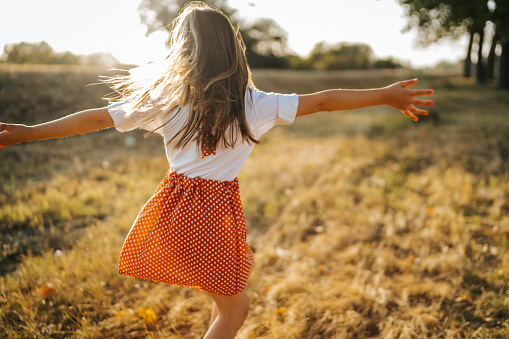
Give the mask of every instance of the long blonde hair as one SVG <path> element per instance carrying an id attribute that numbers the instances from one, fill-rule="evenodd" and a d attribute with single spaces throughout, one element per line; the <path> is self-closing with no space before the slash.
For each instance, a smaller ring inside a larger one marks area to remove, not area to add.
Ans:
<path id="1" fill-rule="evenodd" d="M 222 12 L 201 2 L 193 2 L 185 7 L 173 23 L 170 41 L 170 52 L 167 58 L 159 63 L 155 63 L 133 69 L 128 76 L 110 79 L 109 84 L 124 98 L 132 98 L 128 100 L 127 115 L 131 114 L 149 98 L 158 98 L 160 109 L 146 109 L 139 117 L 142 124 L 156 120 L 162 114 L 167 115 L 173 112 L 180 114 L 184 106 L 189 105 L 190 111 L 185 124 L 168 142 L 177 140 L 176 148 L 182 148 L 191 141 L 196 141 L 199 150 L 214 150 L 219 144 L 223 147 L 234 147 L 240 134 L 242 141 L 257 143 L 248 125 L 245 114 L 245 98 L 248 88 L 255 88 L 245 54 L 245 47 L 238 31 L 234 29 L 229 19 Z"/>

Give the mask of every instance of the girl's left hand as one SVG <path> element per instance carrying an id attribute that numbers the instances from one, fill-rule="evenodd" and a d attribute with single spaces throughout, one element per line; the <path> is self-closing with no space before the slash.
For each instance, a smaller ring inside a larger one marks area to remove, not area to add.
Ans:
<path id="1" fill-rule="evenodd" d="M 0 123 L 0 130 L 4 130 L 0 134 L 0 150 L 8 146 L 26 141 L 30 139 L 28 138 L 30 129 L 28 126 L 18 124 L 10 124 Z"/>
<path id="2" fill-rule="evenodd" d="M 414 90 L 407 88 L 416 85 L 419 79 L 415 78 L 415 79 L 397 82 L 384 88 L 385 92 L 385 99 L 384 97 L 385 104 L 389 105 L 403 112 L 407 116 L 413 120 L 418 122 L 418 118 L 413 114 L 428 115 L 428 111 L 414 107 L 417 105 L 433 106 L 435 101 L 416 98 L 416 96 L 429 95 L 433 94 L 434 90 L 430 89 L 424 90 Z"/>

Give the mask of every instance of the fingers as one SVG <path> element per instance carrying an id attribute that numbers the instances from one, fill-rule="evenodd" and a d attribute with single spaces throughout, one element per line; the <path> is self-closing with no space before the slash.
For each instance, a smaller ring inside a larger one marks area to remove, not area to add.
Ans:
<path id="1" fill-rule="evenodd" d="M 434 90 L 430 89 L 426 89 L 428 90 L 411 90 L 411 94 L 412 96 L 416 96 L 429 95 L 434 94 Z"/>
<path id="2" fill-rule="evenodd" d="M 427 115 L 430 113 L 426 110 L 425 110 L 418 108 L 413 105 L 411 105 L 409 111 L 416 114 L 423 115 Z"/>
<path id="3" fill-rule="evenodd" d="M 418 96 L 429 95 L 434 94 L 434 90 L 430 89 L 426 90 L 408 90 L 408 94 L 412 97 L 409 101 L 407 106 L 401 110 L 404 114 L 413 120 L 418 121 L 416 114 L 421 115 L 429 115 L 428 111 L 418 108 L 414 105 L 434 106 L 434 100 L 426 100 L 414 97 Z M 419 79 L 415 78 L 410 80 L 402 81 L 398 84 L 404 88 L 416 85 Z"/>
<path id="4" fill-rule="evenodd" d="M 429 95 L 434 94 L 434 90 L 430 89 L 426 89 L 428 90 L 411 90 L 412 96 Z M 416 85 L 418 82 L 419 81 L 418 78 L 413 78 L 415 79 L 407 80 L 399 82 L 400 85 L 404 88 Z"/>
<path id="5" fill-rule="evenodd" d="M 411 95 L 414 96 L 429 95 L 434 94 L 434 90 L 432 89 L 428 89 L 424 90 L 411 90 Z M 409 80 L 403 81 L 402 80 L 401 84 L 403 88 L 409 87 L 417 84 L 418 82 L 418 78 L 417 78 Z"/>
<path id="6" fill-rule="evenodd" d="M 418 119 L 415 115 L 415 114 L 422 115 L 428 115 L 429 113 L 428 111 L 421 109 L 418 108 L 411 104 L 409 108 L 403 109 L 401 110 L 404 114 L 410 118 L 415 121 L 418 121 Z"/>
<path id="7" fill-rule="evenodd" d="M 412 86 L 418 83 L 418 78 L 414 78 L 414 79 L 403 81 L 401 83 L 402 87 L 406 88 L 407 87 Z"/>
<path id="8" fill-rule="evenodd" d="M 0 123 L 0 131 L 5 130 L 3 131 L 7 130 L 8 126 L 6 125 L 8 124 Z M 0 150 L 6 148 L 7 146 L 8 145 L 4 145 L 0 144 Z M 0 134 L 4 133 L 5 132 L 0 132 Z"/>
<path id="9" fill-rule="evenodd" d="M 432 106 L 434 105 L 434 101 L 432 100 L 427 100 L 416 98 L 415 98 L 412 103 L 415 105 L 419 105 Z"/>
<path id="10" fill-rule="evenodd" d="M 10 124 L 0 123 L 0 130 L 11 130 L 11 128 L 9 128 L 13 125 Z"/>
<path id="11" fill-rule="evenodd" d="M 16 124 L 12 124 L 0 123 L 0 130 L 11 131 L 16 128 L 17 125 Z"/>
<path id="12" fill-rule="evenodd" d="M 408 110 L 407 109 L 403 109 L 402 112 L 411 119 L 415 121 L 418 121 L 418 118 L 414 115 Z"/>

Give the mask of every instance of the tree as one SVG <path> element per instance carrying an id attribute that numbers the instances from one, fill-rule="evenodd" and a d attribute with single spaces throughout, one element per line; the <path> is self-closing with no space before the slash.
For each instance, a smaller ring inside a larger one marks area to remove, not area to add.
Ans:
<path id="1" fill-rule="evenodd" d="M 10 63 L 31 64 L 46 64 L 51 63 L 55 53 L 52 47 L 45 41 L 34 43 L 29 43 L 25 42 L 8 44 L 4 46 L 4 57 L 5 61 Z"/>
<path id="2" fill-rule="evenodd" d="M 187 3 L 192 2 L 191 0 L 142 0 L 138 8 L 141 21 L 147 28 L 147 35 L 157 30 L 164 29 L 169 32 L 171 29 L 170 25 Z M 227 15 L 231 17 L 235 14 L 236 10 L 231 8 L 227 5 L 227 0 L 202 0 L 209 5 L 220 9 Z"/>
<path id="3" fill-rule="evenodd" d="M 11 44 L 7 44 L 4 48 L 4 60 L 9 63 L 24 64 L 49 64 L 98 65 L 108 67 L 112 67 L 119 64 L 118 60 L 112 55 L 108 53 L 96 53 L 86 56 L 82 56 L 76 55 L 68 51 L 57 53 L 53 49 L 47 42 L 43 41 L 42 42 L 30 43 L 24 42 Z"/>
<path id="4" fill-rule="evenodd" d="M 370 46 L 363 44 L 355 44 L 341 43 L 330 45 L 324 42 L 319 42 L 314 47 L 309 56 L 305 61 L 309 68 L 319 70 L 366 69 L 373 65 L 373 52 Z"/>
<path id="5" fill-rule="evenodd" d="M 251 67 L 256 68 L 285 68 L 289 65 L 286 59 L 288 42 L 287 33 L 274 20 L 265 18 L 258 20 L 249 26 L 240 28 L 240 32 L 243 38 L 246 48 L 246 53 L 248 61 Z"/>
<path id="6" fill-rule="evenodd" d="M 419 34 L 418 42 L 422 45 L 426 46 L 439 40 L 445 37 L 456 39 L 468 32 L 470 36 L 469 43 L 465 60 L 464 75 L 470 77 L 471 59 L 471 53 L 475 35 L 478 35 L 478 59 L 476 76 L 478 82 L 484 82 L 484 74 L 482 50 L 484 39 L 484 30 L 486 21 L 490 19 L 492 14 L 487 0 L 448 0 L 444 1 L 432 0 L 399 0 L 402 5 L 404 5 L 409 20 L 406 30 L 417 27 Z"/>
<path id="7" fill-rule="evenodd" d="M 509 88 L 509 17 L 509 0 L 494 0 L 494 6 L 493 21 L 496 26 L 496 32 L 499 36 L 502 47 L 502 51 L 500 56 L 499 69 L 498 83 L 498 87 L 503 88 Z"/>
<path id="8" fill-rule="evenodd" d="M 487 59 L 486 72 L 486 77 L 489 79 L 494 79 L 495 60 L 496 56 L 496 49 L 498 42 L 500 39 L 499 35 L 495 32 L 493 35 L 490 49 L 489 54 Z"/>
<path id="9" fill-rule="evenodd" d="M 392 69 L 401 68 L 402 66 L 400 62 L 396 60 L 392 57 L 387 57 L 389 58 L 381 59 L 377 59 L 374 64 L 374 67 L 378 69 Z"/>
<path id="10" fill-rule="evenodd" d="M 264 67 L 277 68 L 287 67 L 286 55 L 287 47 L 287 34 L 276 22 L 271 19 L 260 19 L 250 25 L 246 25 L 236 17 L 236 10 L 229 7 L 226 0 L 206 0 L 204 2 L 221 10 L 230 18 L 235 27 L 237 25 L 246 45 L 246 53 L 248 61 L 251 67 L 256 68 Z M 141 21 L 147 28 L 147 35 L 157 30 L 163 29 L 170 33 L 171 29 L 171 23 L 178 15 L 181 10 L 191 0 L 142 0 L 138 8 Z"/>

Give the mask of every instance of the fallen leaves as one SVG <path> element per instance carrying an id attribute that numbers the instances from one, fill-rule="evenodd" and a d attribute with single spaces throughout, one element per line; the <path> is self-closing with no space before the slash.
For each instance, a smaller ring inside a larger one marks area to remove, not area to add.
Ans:
<path id="1" fill-rule="evenodd" d="M 45 299 L 46 298 L 50 297 L 56 293 L 56 289 L 54 285 L 52 283 L 46 282 L 41 288 L 39 292 L 41 298 Z"/>
<path id="2" fill-rule="evenodd" d="M 157 316 L 154 310 L 147 308 L 137 307 L 138 315 L 137 313 L 138 318 L 143 319 L 144 323 L 146 324 L 148 329 L 154 329 L 155 323 L 157 319 Z M 128 309 L 128 312 L 120 311 L 113 318 L 120 319 L 125 319 L 123 320 L 128 322 L 133 320 L 132 316 L 136 317 L 135 313 L 132 309 Z"/>
<path id="3" fill-rule="evenodd" d="M 465 294 L 461 295 L 456 298 L 455 299 L 456 302 L 468 302 L 466 303 L 472 302 L 472 298 L 468 295 Z"/>
<path id="4" fill-rule="evenodd" d="M 279 308 L 275 310 L 275 313 L 279 315 L 280 315 L 284 314 L 287 310 L 289 308 L 285 307 L 279 307 Z"/>
<path id="5" fill-rule="evenodd" d="M 157 316 L 155 312 L 152 309 L 148 308 L 146 309 L 139 307 L 137 308 L 139 312 L 138 316 L 144 320 L 147 325 L 152 325 L 157 320 Z"/>

